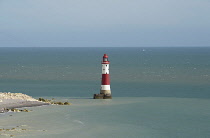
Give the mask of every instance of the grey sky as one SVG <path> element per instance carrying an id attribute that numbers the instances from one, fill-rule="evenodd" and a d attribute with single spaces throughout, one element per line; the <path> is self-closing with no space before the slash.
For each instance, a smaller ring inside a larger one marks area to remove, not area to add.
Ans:
<path id="1" fill-rule="evenodd" d="M 52 47 L 56 46 L 67 47 L 74 47 L 78 46 L 87 47 L 93 46 L 96 47 L 105 46 L 110 47 L 127 46 L 143 47 L 150 46 L 210 46 L 210 0 L 0 0 L 0 47 L 28 46 L 33 47 Z"/>

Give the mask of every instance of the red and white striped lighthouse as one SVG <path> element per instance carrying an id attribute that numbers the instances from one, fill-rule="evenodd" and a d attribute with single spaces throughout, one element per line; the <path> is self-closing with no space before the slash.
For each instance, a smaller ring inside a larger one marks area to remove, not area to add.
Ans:
<path id="1" fill-rule="evenodd" d="M 103 59 L 101 65 L 102 63 L 102 72 L 101 85 L 100 94 L 95 94 L 93 95 L 93 99 L 112 99 L 110 85 L 110 81 L 109 70 L 109 66 L 110 62 L 108 60 L 108 55 L 106 54 L 104 54 Z"/>
<path id="2" fill-rule="evenodd" d="M 102 74 L 101 85 L 100 94 L 104 94 L 106 96 L 111 96 L 110 82 L 109 67 L 110 62 L 108 60 L 108 55 L 106 54 L 104 54 L 102 62 Z"/>

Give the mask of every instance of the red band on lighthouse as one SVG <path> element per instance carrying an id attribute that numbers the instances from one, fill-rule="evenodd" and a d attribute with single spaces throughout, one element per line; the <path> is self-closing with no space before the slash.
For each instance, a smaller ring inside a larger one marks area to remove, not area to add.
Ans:
<path id="1" fill-rule="evenodd" d="M 102 74 L 102 78 L 101 85 L 110 85 L 110 79 L 109 74 Z"/>

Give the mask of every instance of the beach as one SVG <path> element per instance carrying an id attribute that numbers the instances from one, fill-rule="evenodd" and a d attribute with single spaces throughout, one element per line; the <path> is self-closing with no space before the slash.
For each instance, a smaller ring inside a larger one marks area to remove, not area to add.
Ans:
<path id="1" fill-rule="evenodd" d="M 5 134 L 16 135 L 13 137 L 18 137 L 25 138 L 29 137 L 38 138 L 36 137 L 45 138 L 70 137 L 75 138 L 82 137 L 91 138 L 95 138 L 99 137 L 103 138 L 112 137 L 110 138 L 120 137 L 124 138 L 128 137 L 135 138 L 139 137 L 150 138 L 171 138 L 184 137 L 188 138 L 205 137 L 209 137 L 209 115 L 210 111 L 209 108 L 210 101 L 206 99 L 190 98 L 182 98 L 140 97 L 135 98 L 133 97 L 126 97 L 122 98 L 116 97 L 112 99 L 102 99 L 96 100 L 88 98 L 77 98 L 54 97 L 60 101 L 70 100 L 72 104 L 71 106 L 62 106 L 56 105 L 33 107 L 26 108 L 34 111 L 25 113 L 25 112 L 16 113 L 10 112 L 0 115 L 0 127 L 11 131 L 5 131 L 1 134 Z M 21 130 L 21 133 L 19 132 L 20 128 L 25 130 Z M 13 128 L 18 131 L 10 130 Z M 44 97 L 49 99 L 52 97 Z"/>
<path id="2" fill-rule="evenodd" d="M 31 107 L 36 106 L 49 105 L 49 103 L 47 103 L 41 102 L 27 95 L 20 93 L 8 93 L 4 92 L 6 93 L 0 93 L 0 113 L 3 113 L 8 111 L 8 109 L 20 108 L 25 107 Z"/>

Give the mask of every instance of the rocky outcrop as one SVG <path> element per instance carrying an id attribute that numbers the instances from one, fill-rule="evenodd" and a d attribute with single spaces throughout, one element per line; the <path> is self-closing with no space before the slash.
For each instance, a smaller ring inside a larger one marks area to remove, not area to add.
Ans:
<path id="1" fill-rule="evenodd" d="M 112 99 L 112 96 L 111 95 L 99 94 L 94 94 L 93 97 L 93 99 Z"/>
<path id="2" fill-rule="evenodd" d="M 51 101 L 50 99 L 39 98 L 38 100 L 43 102 L 48 103 L 55 105 L 72 105 L 68 102 L 62 102 L 58 101 L 60 102 L 55 101 L 54 97 Z"/>
<path id="3" fill-rule="evenodd" d="M 14 108 L 10 109 L 8 108 L 4 108 L 4 111 L 7 112 L 11 111 L 12 112 L 29 112 L 33 110 L 23 109 L 18 109 Z"/>

